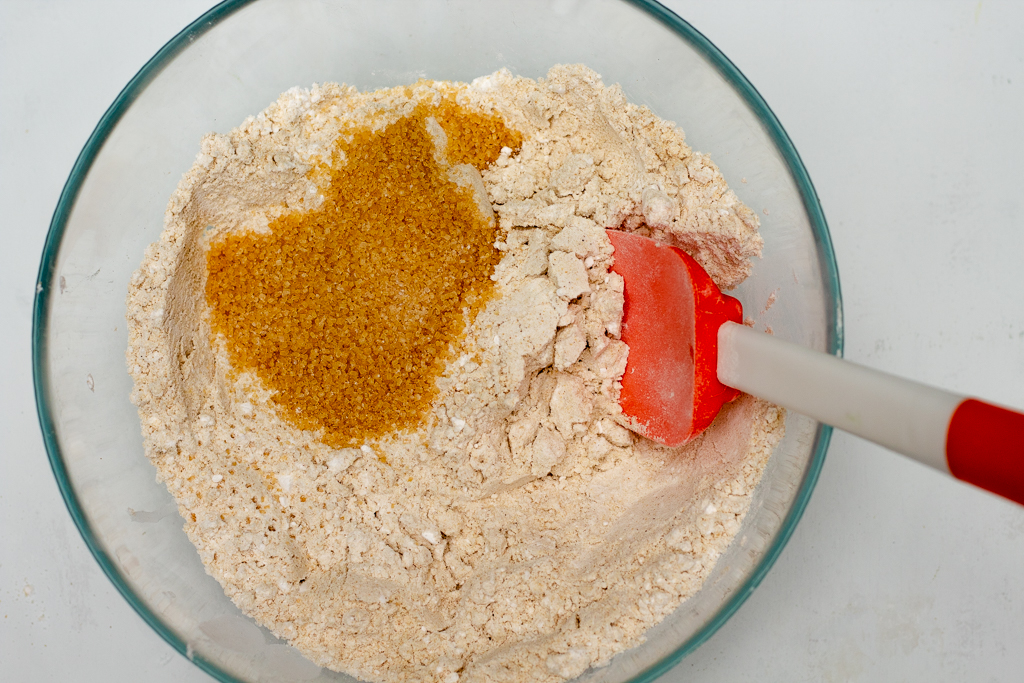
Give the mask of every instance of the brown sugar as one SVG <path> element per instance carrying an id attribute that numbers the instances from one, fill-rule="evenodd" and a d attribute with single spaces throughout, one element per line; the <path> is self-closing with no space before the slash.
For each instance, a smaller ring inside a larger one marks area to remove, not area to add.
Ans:
<path id="1" fill-rule="evenodd" d="M 315 210 L 290 212 L 271 222 L 269 232 L 231 234 L 212 243 L 208 251 L 206 296 L 214 333 L 224 334 L 234 370 L 251 369 L 270 391 L 284 418 L 303 429 L 322 430 L 322 440 L 331 447 L 347 446 L 397 430 L 413 429 L 424 420 L 452 347 L 473 315 L 494 291 L 490 276 L 499 259 L 494 221 L 482 215 L 470 190 L 455 185 L 434 158 L 435 144 L 426 127 L 426 118 L 432 115 L 446 132 L 449 164 L 469 163 L 481 170 L 496 159 L 503 147 L 519 148 L 522 136 L 506 127 L 498 117 L 467 110 L 448 98 L 438 106 L 419 106 L 414 113 L 379 130 L 357 129 L 350 141 L 340 141 L 334 157 L 346 161 L 315 171 L 330 177 L 322 205 Z"/>
<path id="2" fill-rule="evenodd" d="M 431 113 L 448 135 L 447 148 L 447 157 L 450 164 L 470 164 L 482 171 L 498 157 L 502 148 L 506 146 L 516 150 L 521 146 L 522 138 L 519 133 L 508 129 L 495 117 L 478 113 L 459 106 L 451 99 L 445 98 L 439 107 Z"/>

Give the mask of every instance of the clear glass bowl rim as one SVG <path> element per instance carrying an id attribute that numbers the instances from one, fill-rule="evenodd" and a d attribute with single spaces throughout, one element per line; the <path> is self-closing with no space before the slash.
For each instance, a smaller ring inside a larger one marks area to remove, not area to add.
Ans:
<path id="1" fill-rule="evenodd" d="M 227 683 L 245 683 L 199 655 L 192 656 L 191 648 L 158 617 L 134 592 L 94 534 L 69 479 L 57 438 L 48 395 L 48 369 L 45 357 L 50 293 L 53 288 L 57 255 L 71 212 L 89 169 L 113 129 L 137 97 L 172 60 L 202 34 L 254 0 L 225 0 L 202 15 L 170 40 L 137 72 L 103 115 L 76 160 L 52 216 L 41 259 L 33 308 L 32 365 L 37 412 L 48 457 L 65 503 L 85 543 L 109 579 L 137 613 L 171 646 L 217 680 Z M 653 0 L 621 0 L 640 9 L 673 31 L 710 62 L 751 108 L 775 144 L 795 182 L 810 221 L 832 303 L 827 352 L 841 357 L 843 348 L 843 316 L 839 276 L 826 219 L 812 183 L 796 149 L 778 119 L 755 88 L 731 61 L 708 39 L 675 13 Z M 712 636 L 738 609 L 762 581 L 791 536 L 806 507 L 822 467 L 832 431 L 828 425 L 819 425 L 808 470 L 780 531 L 747 580 L 735 591 L 703 628 L 654 665 L 635 676 L 630 683 L 645 683 L 657 679 Z"/>

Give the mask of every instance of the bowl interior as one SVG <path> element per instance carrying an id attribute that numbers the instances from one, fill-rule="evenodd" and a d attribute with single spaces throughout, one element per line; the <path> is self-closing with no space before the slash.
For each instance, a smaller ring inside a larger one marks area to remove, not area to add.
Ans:
<path id="1" fill-rule="evenodd" d="M 262 681 L 353 680 L 318 667 L 242 615 L 207 574 L 184 533 L 173 500 L 144 456 L 137 412 L 128 399 L 132 384 L 125 367 L 127 284 L 147 245 L 159 238 L 168 198 L 194 159 L 204 133 L 227 132 L 292 86 L 335 80 L 371 90 L 425 78 L 466 81 L 504 67 L 519 75 L 539 77 L 556 63 L 582 62 L 601 73 L 606 84 L 619 83 L 629 99 L 682 126 L 692 148 L 710 154 L 742 201 L 761 214 L 765 250 L 751 277 L 735 292 L 760 325 L 770 325 L 777 335 L 816 349 L 839 353 L 842 333 L 839 288 L 826 225 L 814 192 L 793 147 L 762 99 L 717 49 L 685 23 L 653 3 L 612 0 L 573 2 L 438 0 L 396 4 L 316 0 L 263 0 L 220 5 L 177 36 L 141 70 L 102 119 L 75 166 L 53 220 L 43 256 L 35 311 L 34 358 L 38 410 L 51 462 L 70 511 L 100 564 L 131 604 L 170 643 L 220 680 Z M 800 415 L 787 415 L 786 436 L 772 456 L 740 532 L 700 592 L 649 633 L 647 642 L 582 677 L 594 681 L 648 680 L 662 673 L 713 633 L 757 585 L 788 538 L 813 487 L 828 442 L 829 430 Z M 778 299 L 768 312 L 761 312 L 772 292 Z"/>

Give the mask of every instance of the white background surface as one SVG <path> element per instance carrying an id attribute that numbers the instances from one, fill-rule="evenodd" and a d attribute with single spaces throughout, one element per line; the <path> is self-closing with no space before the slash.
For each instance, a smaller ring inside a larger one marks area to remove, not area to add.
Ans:
<path id="1" fill-rule="evenodd" d="M 1024 408 L 1024 2 L 704 2 L 676 0 L 667 3 L 720 47 L 759 89 L 794 141 L 814 181 L 831 227 L 844 295 L 847 358 L 947 388 Z M 39 256 L 53 208 L 74 160 L 99 118 L 128 80 L 160 46 L 208 8 L 205 1 L 0 2 L 0 308 L 0 435 L 0 681 L 204 682 L 213 680 L 164 643 L 130 608 L 99 570 L 66 512 L 47 462 L 33 405 L 30 360 L 31 305 Z M 760 588 L 716 635 L 664 677 L 663 681 L 1024 681 L 1024 511 L 847 435 L 836 434 L 811 503 L 787 548 Z"/>

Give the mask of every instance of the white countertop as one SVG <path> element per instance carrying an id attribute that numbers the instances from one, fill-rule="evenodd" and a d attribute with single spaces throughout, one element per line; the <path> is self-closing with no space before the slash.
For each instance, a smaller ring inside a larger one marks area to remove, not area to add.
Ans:
<path id="1" fill-rule="evenodd" d="M 673 0 L 667 4 L 717 44 L 758 88 L 789 133 L 811 174 L 831 228 L 844 296 L 847 358 L 918 380 L 1024 408 L 1024 24 L 1024 2 L 764 2 Z M 209 1 L 0 1 L 0 189 L 5 245 L 0 251 L 0 298 L 5 324 L 0 337 L 0 428 L 5 438 L 0 463 L 0 675 L 3 681 L 204 682 L 213 680 L 161 640 L 115 591 L 87 550 L 64 507 L 46 458 L 33 405 L 30 357 L 31 306 L 39 257 L 52 211 L 72 164 L 99 118 L 130 78 L 160 46 L 204 11 Z M 812 501 L 785 551 L 758 590 L 716 635 L 661 680 L 670 681 L 1024 681 L 1024 509 L 968 487 L 853 437 L 836 433 Z"/>

